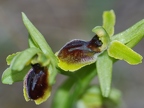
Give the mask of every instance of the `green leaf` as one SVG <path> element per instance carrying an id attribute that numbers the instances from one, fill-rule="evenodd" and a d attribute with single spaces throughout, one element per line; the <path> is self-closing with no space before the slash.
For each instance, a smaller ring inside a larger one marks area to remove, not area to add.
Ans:
<path id="1" fill-rule="evenodd" d="M 104 11 L 103 16 L 103 26 L 109 35 L 110 36 L 112 36 L 114 33 L 115 17 L 115 14 L 113 10 L 109 10 L 111 11 Z"/>
<path id="2" fill-rule="evenodd" d="M 25 76 L 28 72 L 30 70 L 30 66 L 27 66 L 29 67 L 25 67 L 22 71 L 12 71 L 10 67 L 5 70 L 2 75 L 2 83 L 5 84 L 13 84 L 15 82 L 22 81 L 23 80 Z"/>
<path id="3" fill-rule="evenodd" d="M 112 58 L 109 57 L 107 51 L 105 51 L 105 52 L 98 56 L 98 58 L 96 64 L 98 76 L 100 84 L 100 89 L 101 87 L 102 94 L 104 97 L 108 97 L 110 93 L 111 87 L 112 74 L 112 70 L 113 62 Z"/>
<path id="4" fill-rule="evenodd" d="M 23 51 L 17 56 L 14 58 L 12 62 L 10 68 L 11 66 L 12 71 L 21 71 L 25 66 L 30 64 L 30 60 L 33 58 L 31 57 L 34 57 L 37 53 L 42 52 L 37 48 L 32 47 L 34 48 L 29 48 Z"/>
<path id="5" fill-rule="evenodd" d="M 8 55 L 6 59 L 7 65 L 10 65 L 12 61 L 16 55 L 20 54 L 20 52 L 16 52 L 18 53 L 14 53 L 10 55 Z"/>
<path id="6" fill-rule="evenodd" d="M 140 36 L 140 37 L 143 36 L 144 36 L 144 19 L 140 21 L 131 27 L 124 31 L 115 35 L 112 37 L 111 38 L 112 42 L 114 40 L 117 40 L 124 44 L 126 44 L 132 40 Z"/>
<path id="7" fill-rule="evenodd" d="M 114 57 L 116 59 L 124 60 L 130 64 L 134 65 L 137 64 L 141 63 L 143 58 L 142 56 L 135 52 L 127 46 L 123 44 L 118 41 L 113 41 L 110 45 L 108 49 L 108 52 L 109 56 Z"/>

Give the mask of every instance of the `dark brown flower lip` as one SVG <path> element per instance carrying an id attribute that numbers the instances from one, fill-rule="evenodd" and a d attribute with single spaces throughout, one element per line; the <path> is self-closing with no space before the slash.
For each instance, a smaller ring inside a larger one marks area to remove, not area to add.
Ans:
<path id="1" fill-rule="evenodd" d="M 103 46 L 103 42 L 102 42 L 101 38 L 99 38 L 96 34 L 90 41 L 86 41 L 78 39 L 75 39 L 65 44 L 56 54 L 57 57 L 59 62 L 58 61 L 58 66 L 62 69 L 66 71 L 70 71 L 73 72 L 87 65 L 89 65 L 93 63 L 97 60 L 97 56 L 103 52 L 102 48 L 101 47 Z"/>
<path id="2" fill-rule="evenodd" d="M 28 96 L 30 99 L 35 100 L 40 98 L 44 96 L 45 92 L 48 88 L 49 86 L 48 82 L 47 78 L 48 80 L 48 75 L 47 68 L 39 66 L 41 65 L 39 64 L 33 64 L 32 67 L 28 73 L 25 79 L 25 84 Z"/>
<path id="3" fill-rule="evenodd" d="M 96 48 L 101 47 L 103 43 L 102 42 L 102 41 L 98 39 L 100 38 L 96 35 L 89 41 L 81 40 L 79 39 L 75 39 L 67 43 L 60 49 L 59 53 L 60 53 L 62 49 L 66 49 L 70 52 L 74 50 L 82 50 L 87 51 L 85 50 L 90 51 L 96 51 L 92 49 Z"/>
<path id="4" fill-rule="evenodd" d="M 80 59 L 85 57 L 88 55 L 86 54 L 91 55 L 92 55 L 96 53 L 100 53 L 101 52 L 99 48 L 100 46 L 101 48 L 102 44 L 101 40 L 99 40 L 99 38 L 96 34 L 90 41 L 78 40 L 79 39 L 75 40 L 77 39 L 71 41 L 67 43 L 65 43 L 67 44 L 63 46 L 58 53 L 58 58 L 62 59 L 63 60 L 67 60 L 68 57 L 70 59 L 69 62 L 74 62 L 72 61 L 76 60 L 80 61 Z"/>

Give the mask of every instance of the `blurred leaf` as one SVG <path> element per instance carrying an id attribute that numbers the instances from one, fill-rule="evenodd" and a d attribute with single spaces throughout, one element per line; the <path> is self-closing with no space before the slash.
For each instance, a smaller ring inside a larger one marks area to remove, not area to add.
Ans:
<path id="1" fill-rule="evenodd" d="M 102 94 L 104 97 L 108 97 L 110 93 L 111 87 L 112 73 L 112 69 L 113 63 L 112 58 L 110 58 L 106 50 L 105 52 L 100 55 L 99 56 L 96 63 L 97 71 L 100 84 L 100 89 L 101 87 Z"/>
<path id="2" fill-rule="evenodd" d="M 109 35 L 110 36 L 112 36 L 114 33 L 115 17 L 115 14 L 113 10 L 109 11 L 104 11 L 103 16 L 103 26 Z"/>
<path id="3" fill-rule="evenodd" d="M 124 60 L 130 64 L 135 65 L 133 64 L 138 64 L 142 62 L 142 58 L 144 58 L 142 56 L 135 52 L 131 49 L 125 45 L 121 43 L 118 41 L 113 41 L 110 45 L 108 49 L 108 52 L 109 56 L 114 57 L 116 59 Z"/>
<path id="4" fill-rule="evenodd" d="M 65 81 L 59 88 L 57 91 L 55 96 L 54 97 L 53 104 L 52 104 L 53 106 L 51 107 L 56 108 L 71 108 L 76 101 L 81 95 L 85 90 L 89 84 L 92 79 L 94 78 L 97 73 L 95 67 L 95 65 L 93 64 L 80 69 L 81 70 L 76 71 L 75 73 L 71 74 L 71 77 L 66 80 Z M 60 98 L 63 97 L 63 99 Z"/>
<path id="5" fill-rule="evenodd" d="M 34 58 L 34 54 L 35 56 L 38 52 L 42 52 L 37 48 L 36 48 L 32 47 L 34 48 L 29 48 L 23 51 L 17 56 L 14 58 L 12 62 L 10 68 L 11 66 L 12 71 L 21 71 L 26 65 L 30 64 L 30 60 L 31 60 L 33 56 Z"/>
<path id="6" fill-rule="evenodd" d="M 117 40 L 124 44 L 126 44 L 132 40 L 139 37 L 144 36 L 144 19 L 140 21 L 131 27 L 124 31 L 115 35 L 112 37 L 111 38 L 112 42 L 114 40 Z"/>
<path id="7" fill-rule="evenodd" d="M 7 65 L 10 65 L 12 60 L 13 60 L 16 55 L 20 54 L 20 52 L 16 52 L 18 53 L 14 53 L 10 55 L 8 55 L 6 59 Z"/>
<path id="8" fill-rule="evenodd" d="M 113 106 L 119 106 L 121 102 L 121 99 L 122 95 L 120 91 L 118 89 L 112 88 L 112 90 L 111 90 L 108 100 L 106 97 L 105 100 L 107 100 L 112 101 L 107 103 L 108 104 L 113 104 Z M 114 107 L 110 107 L 108 108 L 112 108 Z"/>
<path id="9" fill-rule="evenodd" d="M 30 66 L 27 66 L 29 67 L 25 67 L 22 71 L 12 71 L 10 67 L 5 70 L 2 75 L 2 83 L 5 84 L 13 84 L 15 82 L 22 81 L 23 80 L 25 76 L 28 72 L 30 70 Z"/>
<path id="10" fill-rule="evenodd" d="M 69 108 L 67 107 L 70 102 L 70 90 L 73 86 L 74 82 L 72 78 L 68 78 L 68 79 L 64 81 L 64 82 L 59 88 L 55 94 L 52 105 L 52 108 Z M 63 97 L 62 99 L 60 98 Z"/>
<path id="11" fill-rule="evenodd" d="M 101 94 L 101 92 L 99 86 L 89 86 L 78 100 L 76 104 L 76 108 L 102 108 L 103 104 L 103 98 Z"/>

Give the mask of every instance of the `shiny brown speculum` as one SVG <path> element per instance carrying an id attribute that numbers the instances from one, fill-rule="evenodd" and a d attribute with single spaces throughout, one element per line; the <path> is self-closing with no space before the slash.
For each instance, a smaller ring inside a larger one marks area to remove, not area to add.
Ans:
<path id="1" fill-rule="evenodd" d="M 40 98 L 44 96 L 45 94 L 45 92 L 48 88 L 49 87 L 47 79 L 48 79 L 48 75 L 47 68 L 45 67 L 41 67 L 40 64 L 36 64 L 32 65 L 32 68 L 27 75 L 25 80 L 25 84 L 28 96 L 30 99 L 35 100 Z"/>

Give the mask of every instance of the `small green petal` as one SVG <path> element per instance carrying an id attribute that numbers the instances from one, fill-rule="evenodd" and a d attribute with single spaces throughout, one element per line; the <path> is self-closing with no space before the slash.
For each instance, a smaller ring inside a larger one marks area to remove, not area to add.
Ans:
<path id="1" fill-rule="evenodd" d="M 111 11 L 104 11 L 103 16 L 103 26 L 105 30 L 106 30 L 110 37 L 111 36 L 115 33 L 114 32 L 115 18 L 115 14 L 113 10 L 109 10 Z"/>
<path id="2" fill-rule="evenodd" d="M 41 52 L 37 53 L 37 55 L 31 60 L 31 64 L 36 64 L 37 63 L 42 64 L 40 65 L 44 67 L 49 65 L 50 64 L 50 60 Z"/>
<path id="3" fill-rule="evenodd" d="M 42 52 L 37 48 L 31 47 L 33 48 L 29 48 L 21 52 L 19 55 L 14 58 L 11 64 L 11 66 L 10 66 L 13 71 L 21 71 L 26 65 L 30 64 L 30 61 L 32 58 L 33 57 L 39 52 Z"/>
<path id="4" fill-rule="evenodd" d="M 143 57 L 131 49 L 125 45 L 121 43 L 118 41 L 113 41 L 110 45 L 108 49 L 108 52 L 109 56 L 114 57 L 116 59 L 124 60 L 130 64 L 134 65 L 138 64 L 142 62 Z"/>
<path id="5" fill-rule="evenodd" d="M 100 84 L 100 89 L 101 87 L 102 94 L 104 97 L 108 97 L 110 93 L 111 87 L 111 83 L 112 73 L 112 69 L 113 61 L 112 60 L 108 55 L 107 51 L 106 51 L 100 55 L 97 60 L 96 64 L 98 76 Z"/>
<path id="6" fill-rule="evenodd" d="M 10 67 L 5 70 L 2 75 L 2 83 L 5 84 L 13 84 L 15 82 L 22 81 L 24 78 L 26 74 L 30 68 L 30 66 L 27 67 L 26 67 L 21 71 L 12 71 Z"/>
<path id="7" fill-rule="evenodd" d="M 7 65 L 10 65 L 12 61 L 16 55 L 20 54 L 20 52 L 16 52 L 18 53 L 14 53 L 10 55 L 8 55 L 6 59 Z"/>

